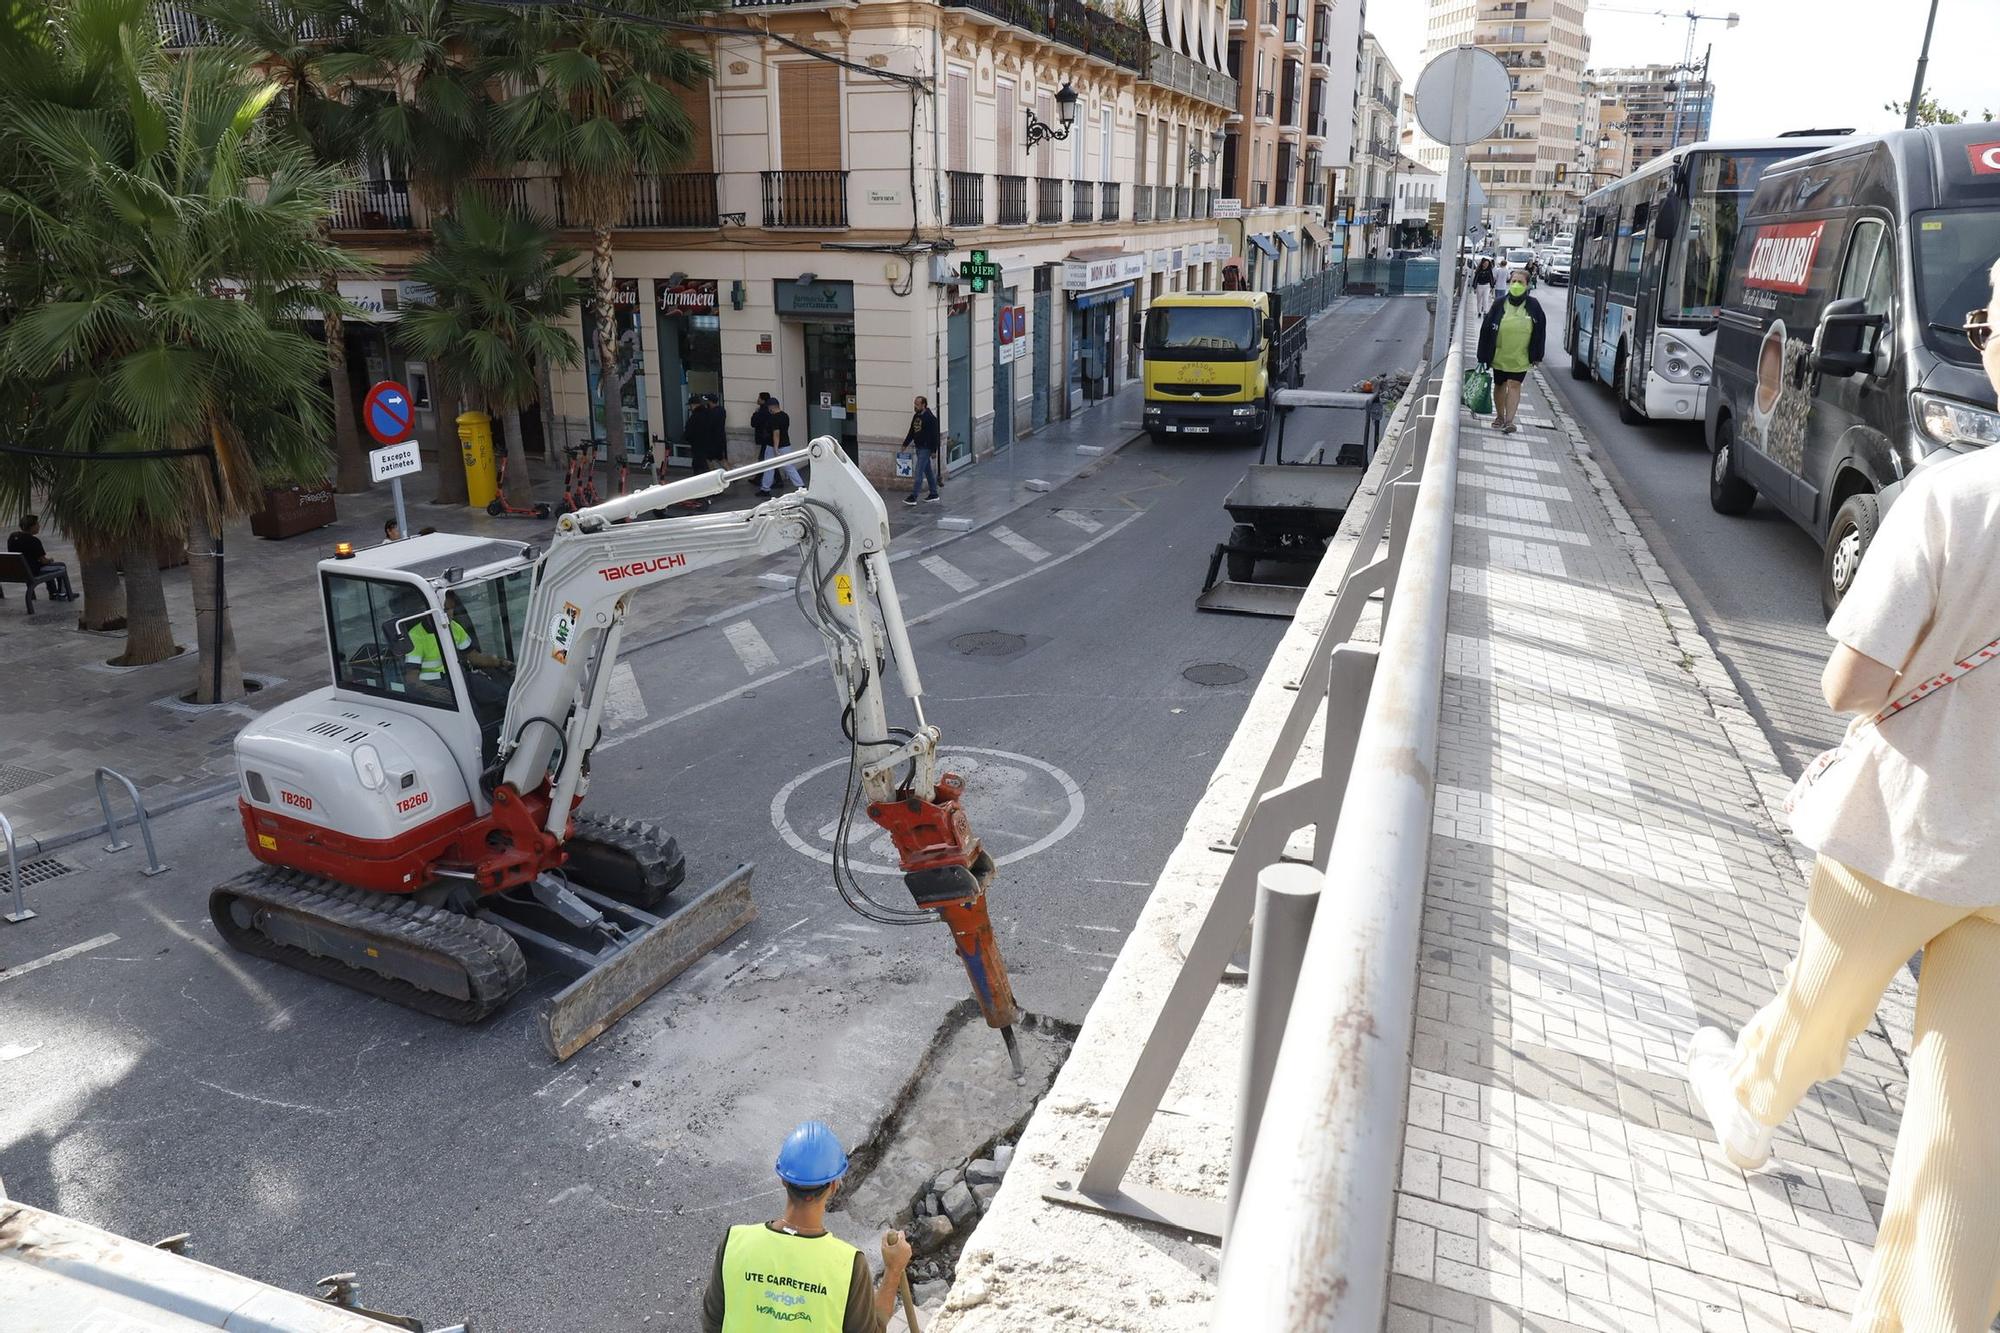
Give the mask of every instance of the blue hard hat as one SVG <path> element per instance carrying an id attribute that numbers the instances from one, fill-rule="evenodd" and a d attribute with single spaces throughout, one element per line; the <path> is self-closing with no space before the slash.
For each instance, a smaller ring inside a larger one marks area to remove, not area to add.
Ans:
<path id="1" fill-rule="evenodd" d="M 847 1155 L 830 1127 L 817 1119 L 802 1123 L 788 1136 L 776 1161 L 776 1174 L 787 1184 L 804 1189 L 818 1188 L 844 1176 L 849 1166 Z"/>

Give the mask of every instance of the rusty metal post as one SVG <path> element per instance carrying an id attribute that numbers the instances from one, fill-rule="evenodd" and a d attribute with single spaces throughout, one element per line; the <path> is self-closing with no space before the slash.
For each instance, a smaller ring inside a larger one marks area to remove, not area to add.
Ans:
<path id="1" fill-rule="evenodd" d="M 1251 1156 L 1299 975 L 1306 945 L 1325 876 L 1312 866 L 1283 862 L 1264 867 L 1259 873 L 1248 976 L 1247 1008 L 1224 1227 L 1233 1224 L 1242 1184 Z"/>

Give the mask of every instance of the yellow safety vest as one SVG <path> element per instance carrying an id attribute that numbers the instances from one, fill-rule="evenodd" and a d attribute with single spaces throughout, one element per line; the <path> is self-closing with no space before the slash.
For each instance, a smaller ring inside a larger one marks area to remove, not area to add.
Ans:
<path id="1" fill-rule="evenodd" d="M 408 634 L 413 648 L 404 661 L 420 666 L 420 679 L 424 681 L 441 680 L 443 672 L 443 661 L 437 637 L 427 623 L 419 621 L 409 625 Z M 471 643 L 469 632 L 454 620 L 450 626 L 455 647 L 463 652 Z"/>
<path id="2" fill-rule="evenodd" d="M 725 1245 L 722 1266 L 724 1301 L 723 1333 L 770 1333 L 785 1329 L 797 1333 L 841 1333 L 855 1266 L 856 1248 L 829 1234 L 807 1238 L 774 1230 L 762 1224 L 731 1226 Z"/>

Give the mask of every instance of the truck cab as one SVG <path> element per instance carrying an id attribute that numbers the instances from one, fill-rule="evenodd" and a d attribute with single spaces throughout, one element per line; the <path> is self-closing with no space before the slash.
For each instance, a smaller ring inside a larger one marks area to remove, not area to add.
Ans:
<path id="1" fill-rule="evenodd" d="M 1301 383 L 1305 334 L 1303 317 L 1283 315 L 1281 298 L 1274 292 L 1243 292 L 1166 294 L 1153 302 L 1147 314 L 1144 347 L 1144 427 L 1154 441 L 1216 436 L 1260 440 L 1271 419 L 1271 391 Z"/>

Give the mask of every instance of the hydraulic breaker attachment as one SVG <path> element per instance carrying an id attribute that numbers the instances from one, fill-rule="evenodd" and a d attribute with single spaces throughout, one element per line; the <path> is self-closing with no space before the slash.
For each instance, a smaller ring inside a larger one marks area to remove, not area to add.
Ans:
<path id="1" fill-rule="evenodd" d="M 1013 1027 L 1019 1016 L 1006 968 L 994 935 L 987 907 L 987 890 L 995 875 L 995 865 L 974 836 L 962 808 L 963 778 L 948 772 L 939 777 L 932 799 L 924 799 L 905 786 L 892 801 L 871 803 L 867 810 L 872 821 L 888 832 L 897 849 L 907 888 L 919 906 L 936 910 L 951 930 L 957 950 L 987 1025 L 1001 1032 L 1018 1080 L 1025 1072 Z"/>

